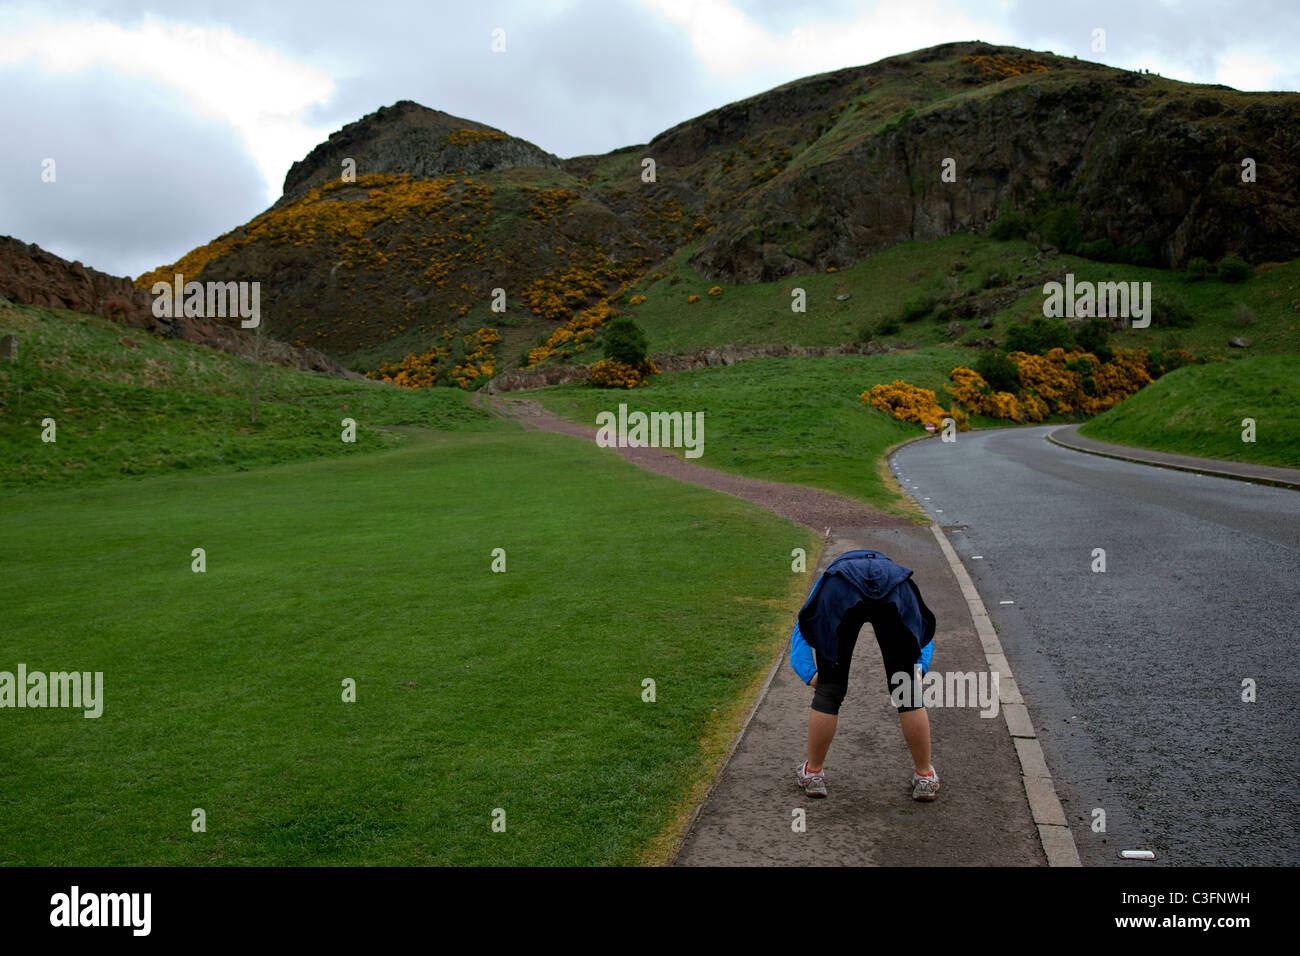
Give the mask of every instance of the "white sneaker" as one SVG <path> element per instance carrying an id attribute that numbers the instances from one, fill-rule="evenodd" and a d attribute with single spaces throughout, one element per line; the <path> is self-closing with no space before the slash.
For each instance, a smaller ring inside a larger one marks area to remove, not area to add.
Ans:
<path id="1" fill-rule="evenodd" d="M 923 777 L 914 771 L 913 778 L 913 789 L 912 796 L 914 800 L 923 801 L 935 801 L 939 787 L 939 779 L 936 771 L 932 769 L 932 773 L 928 776 Z"/>
<path id="2" fill-rule="evenodd" d="M 796 776 L 806 795 L 810 797 L 818 797 L 823 798 L 827 796 L 827 789 L 825 784 L 823 772 L 810 773 L 806 772 L 807 765 L 804 761 L 796 770 Z"/>

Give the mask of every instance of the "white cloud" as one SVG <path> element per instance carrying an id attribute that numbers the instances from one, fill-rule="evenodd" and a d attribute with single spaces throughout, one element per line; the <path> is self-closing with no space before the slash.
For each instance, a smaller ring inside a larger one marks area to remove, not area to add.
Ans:
<path id="1" fill-rule="evenodd" d="M 929 0 L 918 0 L 904 5 L 882 1 L 853 19 L 810 20 L 800 27 L 780 33 L 763 28 L 728 0 L 641 0 L 644 4 L 687 31 L 695 56 L 716 74 L 733 77 L 753 71 L 777 70 L 791 75 L 804 75 L 870 63 L 889 56 L 942 43 L 979 38 L 991 42 L 1011 42 L 1005 28 L 967 16 L 955 4 Z"/>
<path id="2" fill-rule="evenodd" d="M 49 74 L 75 74 L 94 67 L 141 78 L 173 90 L 195 113 L 233 128 L 265 180 L 268 198 L 278 197 L 283 176 L 288 167 L 324 138 L 329 131 L 310 127 L 301 118 L 309 106 L 326 102 L 334 93 L 334 82 L 323 71 L 298 63 L 227 28 L 171 23 L 147 16 L 130 28 L 97 19 L 54 20 L 29 13 L 11 18 L 0 40 L 0 68 L 17 69 L 32 60 Z"/>
<path id="3" fill-rule="evenodd" d="M 1288 90 L 1295 79 L 1290 75 L 1294 68 L 1269 59 L 1259 52 L 1248 53 L 1241 50 L 1233 50 L 1216 57 L 1216 82 L 1245 91 Z"/>

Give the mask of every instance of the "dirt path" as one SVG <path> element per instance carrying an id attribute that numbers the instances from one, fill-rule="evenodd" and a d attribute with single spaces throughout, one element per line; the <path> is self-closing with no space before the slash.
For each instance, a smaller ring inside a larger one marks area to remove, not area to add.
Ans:
<path id="1" fill-rule="evenodd" d="M 786 665 L 784 650 L 740 740 L 675 857 L 676 865 L 1044 865 L 1046 860 L 1028 804 L 1017 754 L 1002 717 L 982 718 L 978 707 L 930 709 L 935 762 L 943 784 L 938 801 L 927 805 L 910 800 L 911 761 L 900 732 L 871 628 L 863 628 L 838 733 L 827 762 L 828 799 L 807 800 L 792 775 L 803 754 L 811 692 Z M 616 449 L 630 461 L 650 471 L 736 495 L 826 535 L 828 541 L 808 586 L 835 556 L 856 548 L 876 549 L 910 569 L 939 622 L 933 666 L 936 671 L 987 672 L 987 662 L 965 598 L 930 529 L 827 492 L 735 476 L 705 468 L 657 448 Z M 541 429 L 593 440 L 597 430 L 561 419 L 533 400 L 497 396 L 482 403 L 517 421 L 526 429 Z M 796 809 L 805 811 L 806 830 L 795 832 Z"/>

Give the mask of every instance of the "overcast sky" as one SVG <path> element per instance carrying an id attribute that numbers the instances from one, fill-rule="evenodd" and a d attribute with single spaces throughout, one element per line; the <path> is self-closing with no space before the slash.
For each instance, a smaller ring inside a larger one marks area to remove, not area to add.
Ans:
<path id="1" fill-rule="evenodd" d="M 1300 89 L 1300 3 L 1203 0 L 1095 0 L 1074 4 L 1051 0 L 891 0 L 884 2 L 773 0 L 524 0 L 324 2 L 320 0 L 209 0 L 0 2 L 0 231 L 110 273 L 137 276 L 249 220 L 278 198 L 288 167 L 333 131 L 382 106 L 405 98 L 508 131 L 565 158 L 644 142 L 681 121 L 801 76 L 851 66 L 949 41 L 980 39 L 1249 90 Z M 1105 52 L 1092 51 L 1096 28 L 1105 29 Z M 44 160 L 54 159 L 55 182 L 42 181 Z M 504 52 L 492 51 L 495 30 L 503 31 Z"/>

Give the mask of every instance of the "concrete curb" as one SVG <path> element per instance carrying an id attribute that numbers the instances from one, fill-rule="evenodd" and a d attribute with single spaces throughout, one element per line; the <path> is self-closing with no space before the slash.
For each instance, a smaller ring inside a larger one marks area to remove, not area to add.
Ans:
<path id="1" fill-rule="evenodd" d="M 931 522 L 931 530 L 945 556 L 966 600 L 990 670 L 998 673 L 1001 709 L 1020 762 L 1026 795 L 1048 864 L 1053 867 L 1080 867 L 1081 863 L 1075 843 L 1051 779 L 1042 750 L 1026 707 L 1020 694 L 987 611 L 970 577 L 939 525 Z"/>
<path id="2" fill-rule="evenodd" d="M 1135 448 L 1132 456 L 1086 447 L 1080 444 L 1073 444 L 1056 436 L 1076 426 L 1067 425 L 1061 427 L 1045 435 L 1048 441 L 1060 447 L 1075 451 L 1118 460 L 1216 477 L 1249 482 L 1269 486 L 1300 490 L 1300 481 L 1292 481 L 1285 478 L 1266 475 L 1224 471 L 1205 467 L 1158 460 L 1148 457 L 1133 457 L 1141 454 L 1141 450 Z"/>

